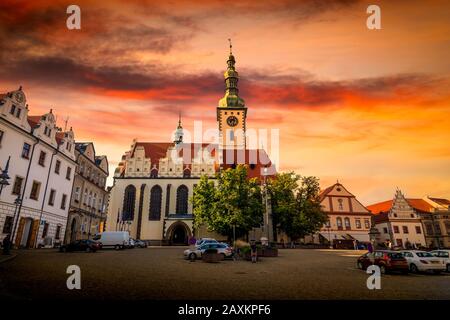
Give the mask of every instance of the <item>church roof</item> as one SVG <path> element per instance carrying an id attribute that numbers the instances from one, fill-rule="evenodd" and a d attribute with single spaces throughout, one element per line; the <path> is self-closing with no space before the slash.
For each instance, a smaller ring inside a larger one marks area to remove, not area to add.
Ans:
<path id="1" fill-rule="evenodd" d="M 222 169 L 234 168 L 238 164 L 244 164 L 249 166 L 248 173 L 249 178 L 260 177 L 263 175 L 263 171 L 265 167 L 271 168 L 272 164 L 268 155 L 263 149 L 259 149 L 231 150 L 223 150 L 222 157 Z M 183 158 L 185 165 L 189 168 L 200 150 L 208 150 L 211 158 L 215 158 L 218 161 L 217 153 L 218 145 L 206 143 L 181 143 L 176 146 L 179 151 L 179 156 Z M 159 167 L 159 159 L 167 157 L 167 151 L 170 147 L 174 147 L 176 143 L 154 142 L 136 142 L 130 156 L 134 157 L 135 149 L 143 146 L 146 158 L 150 158 L 152 167 L 154 166 Z M 276 174 L 274 167 L 266 174 L 269 176 Z M 216 172 L 221 168 L 216 164 Z M 185 154 L 185 150 L 190 150 L 189 154 Z"/>
<path id="2" fill-rule="evenodd" d="M 428 197 L 428 199 L 429 199 L 440 205 L 447 206 L 449 206 L 450 204 L 450 200 L 442 198 L 436 198 Z"/>

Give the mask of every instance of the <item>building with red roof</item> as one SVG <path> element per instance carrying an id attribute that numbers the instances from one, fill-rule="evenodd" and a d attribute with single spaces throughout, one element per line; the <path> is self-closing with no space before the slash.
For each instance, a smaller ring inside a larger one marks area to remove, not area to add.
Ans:
<path id="1" fill-rule="evenodd" d="M 109 206 L 107 230 L 128 230 L 131 236 L 158 244 L 187 244 L 190 236 L 203 237 L 208 235 L 206 230 L 193 230 L 192 204 L 189 200 L 193 195 L 194 188 L 204 174 L 213 180 L 218 172 L 244 164 L 248 171 L 248 177 L 262 180 L 266 177 L 276 175 L 276 167 L 264 149 L 248 147 L 253 143 L 247 131 L 247 118 L 248 110 L 243 99 L 239 96 L 238 83 L 238 73 L 235 67 L 236 60 L 230 51 L 225 74 L 225 94 L 216 107 L 217 125 L 217 135 L 212 143 L 186 141 L 180 115 L 172 142 L 151 142 L 134 140 L 129 150 L 125 152 L 114 173 L 114 185 L 111 191 Z"/>
<path id="2" fill-rule="evenodd" d="M 351 193 L 340 183 L 338 182 L 321 191 L 319 198 L 323 210 L 327 213 L 329 220 L 321 229 L 317 234 L 312 237 L 305 237 L 306 242 L 311 241 L 315 243 L 326 244 L 339 248 L 353 248 L 357 242 L 369 244 L 369 237 L 368 233 L 371 226 L 371 219 L 372 215 L 366 207 Z"/>

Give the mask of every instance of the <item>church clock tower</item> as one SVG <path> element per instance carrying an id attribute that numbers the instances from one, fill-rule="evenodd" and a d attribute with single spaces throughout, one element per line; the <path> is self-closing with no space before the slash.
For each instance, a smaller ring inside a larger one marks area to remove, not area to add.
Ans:
<path id="1" fill-rule="evenodd" d="M 230 42 L 230 52 L 227 64 L 227 69 L 224 74 L 226 88 L 224 97 L 219 100 L 219 104 L 217 108 L 217 118 L 219 129 L 219 135 L 220 147 L 223 149 L 245 149 L 246 145 L 246 139 L 245 135 L 246 129 L 246 124 L 247 108 L 243 99 L 239 97 L 238 82 L 238 73 L 235 69 L 235 59 L 232 53 L 231 39 Z"/>

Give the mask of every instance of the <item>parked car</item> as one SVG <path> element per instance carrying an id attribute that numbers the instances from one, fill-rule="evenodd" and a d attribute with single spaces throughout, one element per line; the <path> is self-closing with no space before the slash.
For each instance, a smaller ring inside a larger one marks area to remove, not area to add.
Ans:
<path id="1" fill-rule="evenodd" d="M 113 247 L 117 250 L 129 247 L 130 243 L 130 239 L 129 232 L 127 231 L 113 231 L 109 232 L 105 232 L 98 234 L 96 234 L 93 238 L 93 240 L 100 241 L 103 245 L 103 247 Z"/>
<path id="2" fill-rule="evenodd" d="M 133 239 L 134 241 L 134 246 L 140 248 L 147 248 L 148 246 L 148 245 L 145 241 L 138 239 L 137 240 Z"/>
<path id="3" fill-rule="evenodd" d="M 83 240 L 77 240 L 71 243 L 64 245 L 60 246 L 59 250 L 62 252 L 85 251 L 88 252 L 96 252 L 96 251 L 101 249 L 102 248 L 102 244 L 100 242 L 92 240 L 85 239 Z"/>
<path id="4" fill-rule="evenodd" d="M 439 273 L 446 270 L 446 266 L 443 259 L 436 257 L 430 253 L 425 251 L 413 250 L 403 250 L 401 252 L 408 262 L 409 267 L 410 271 L 414 273 L 423 272 L 427 272 L 431 271 L 435 273 Z"/>
<path id="5" fill-rule="evenodd" d="M 198 240 L 197 239 L 195 246 L 195 247 L 199 247 L 203 245 L 203 244 L 210 243 L 217 243 L 219 242 L 215 239 L 211 238 L 202 238 Z"/>
<path id="6" fill-rule="evenodd" d="M 408 274 L 409 270 L 408 262 L 402 254 L 398 252 L 389 250 L 377 250 L 372 253 L 367 253 L 359 257 L 357 261 L 357 267 L 360 269 L 365 270 L 371 265 L 375 265 L 379 266 L 382 274 L 385 274 L 394 271 L 398 271 L 404 274 Z"/>
<path id="7" fill-rule="evenodd" d="M 434 256 L 443 259 L 446 266 L 446 271 L 450 273 L 450 250 L 445 250 L 439 249 L 441 250 L 436 250 L 429 252 Z"/>
<path id="8" fill-rule="evenodd" d="M 136 240 L 132 238 L 129 238 L 128 244 L 125 247 L 129 249 L 131 249 L 135 248 L 135 242 Z"/>
<path id="9" fill-rule="evenodd" d="M 233 256 L 232 255 L 232 250 L 227 244 L 221 243 L 205 243 L 203 245 L 185 250 L 184 253 L 185 258 L 187 258 L 191 260 L 194 260 L 198 258 L 201 258 L 207 249 L 217 249 L 218 253 L 224 255 L 224 258 Z"/>

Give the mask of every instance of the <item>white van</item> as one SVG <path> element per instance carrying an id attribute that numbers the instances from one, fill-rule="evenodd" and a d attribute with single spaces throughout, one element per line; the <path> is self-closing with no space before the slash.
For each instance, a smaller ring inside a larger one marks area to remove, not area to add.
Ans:
<path id="1" fill-rule="evenodd" d="M 130 236 L 128 231 L 112 231 L 108 232 L 104 232 L 100 234 L 96 234 L 92 239 L 101 242 L 103 247 L 114 247 L 116 250 L 123 249 L 129 246 L 130 240 Z"/>

